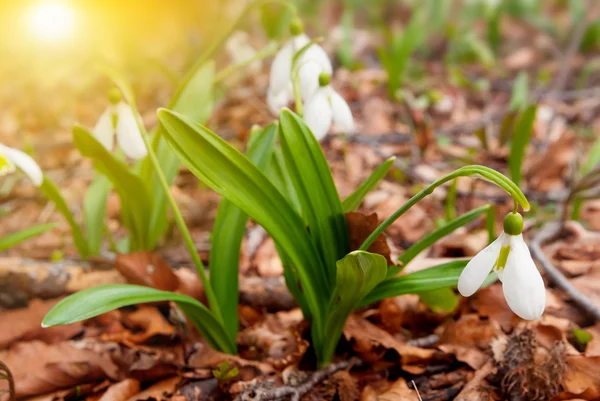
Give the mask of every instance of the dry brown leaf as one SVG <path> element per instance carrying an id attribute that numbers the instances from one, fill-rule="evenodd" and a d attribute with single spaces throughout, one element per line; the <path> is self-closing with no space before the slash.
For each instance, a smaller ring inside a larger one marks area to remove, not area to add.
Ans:
<path id="1" fill-rule="evenodd" d="M 585 352 L 585 356 L 590 357 L 600 357 L 600 322 L 594 326 L 590 328 L 584 329 L 592 335 L 592 339 L 587 345 Z"/>
<path id="2" fill-rule="evenodd" d="M 584 393 L 586 394 L 586 399 L 600 399 L 600 357 L 568 356 L 567 360 L 563 383 L 563 387 L 566 392 L 581 395 Z"/>
<path id="3" fill-rule="evenodd" d="M 127 401 L 138 401 L 155 400 L 157 401 L 170 399 L 170 396 L 174 394 L 181 379 L 178 377 L 173 377 L 161 381 L 155 384 L 143 391 L 129 398 Z"/>
<path id="4" fill-rule="evenodd" d="M 114 384 L 109 387 L 106 391 L 99 399 L 99 401 L 126 401 L 130 398 L 139 393 L 140 389 L 140 384 L 137 380 L 133 379 L 126 379 L 122 381 Z"/>
<path id="5" fill-rule="evenodd" d="M 477 370 L 473 379 L 469 381 L 455 399 L 457 401 L 473 401 L 492 400 L 496 398 L 493 395 L 493 390 L 490 385 L 486 382 L 485 378 L 495 370 L 491 361 L 490 361 L 480 369 Z"/>
<path id="6" fill-rule="evenodd" d="M 381 394 L 377 396 L 376 401 L 420 401 L 416 391 L 413 389 L 409 389 L 405 379 L 401 378 L 392 384 L 391 388 Z"/>
<path id="7" fill-rule="evenodd" d="M 458 321 L 449 323 L 441 335 L 439 348 L 445 352 L 452 354 L 460 361 L 466 363 L 475 370 L 480 369 L 490 359 L 489 350 L 489 346 L 492 340 L 502 333 L 500 329 L 499 325 L 490 320 L 481 320 L 477 314 L 462 315 Z"/>
<path id="8" fill-rule="evenodd" d="M 80 323 L 43 329 L 41 326 L 42 319 L 46 314 L 59 300 L 40 301 L 42 300 L 31 300 L 27 308 L 4 311 L 0 312 L 0 349 L 5 348 L 15 341 L 22 340 L 34 340 L 38 339 L 50 343 L 63 341 L 71 338 L 81 332 L 84 329 Z"/>
<path id="9" fill-rule="evenodd" d="M 33 341 L 24 343 L 18 343 L 0 355 L 0 359 L 9 367 L 15 379 L 16 391 L 19 397 L 41 394 L 106 378 L 119 378 L 119 369 L 113 362 L 107 353 L 99 353 L 92 350 L 78 348 L 76 342 L 66 342 L 49 345 L 39 341 Z"/>
<path id="10" fill-rule="evenodd" d="M 179 280 L 167 262 L 162 257 L 155 253 L 149 252 L 139 252 L 128 254 L 118 254 L 115 263 L 115 267 L 130 283 L 155 288 L 160 290 L 173 291 L 179 287 Z"/>
<path id="11" fill-rule="evenodd" d="M 360 317 L 353 315 L 347 320 L 343 333 L 346 340 L 350 342 L 354 350 L 360 355 L 362 360 L 368 363 L 375 362 L 381 360 L 388 351 L 393 350 L 399 355 L 402 367 L 405 369 L 410 369 L 411 373 L 419 372 L 420 368 L 418 365 L 429 362 L 437 351 L 415 347 L 394 338 L 391 334 Z"/>
<path id="12" fill-rule="evenodd" d="M 367 215 L 357 212 L 350 212 L 345 214 L 348 228 L 350 244 L 350 250 L 354 250 L 359 249 L 362 244 L 367 238 L 371 232 L 375 230 L 380 224 L 377 214 L 374 213 Z M 390 250 L 384 235 L 379 235 L 368 249 L 369 252 L 376 253 L 384 256 L 386 259 L 389 265 L 393 265 L 390 255 Z"/>
<path id="13" fill-rule="evenodd" d="M 103 341 L 108 341 L 121 342 L 128 345 L 137 344 L 142 344 L 154 341 L 162 344 L 166 341 L 172 340 L 175 334 L 174 328 L 160 312 L 154 306 L 140 305 L 136 311 L 124 315 L 123 322 L 132 330 L 125 330 L 112 334 L 108 334 L 104 333 L 101 337 Z"/>

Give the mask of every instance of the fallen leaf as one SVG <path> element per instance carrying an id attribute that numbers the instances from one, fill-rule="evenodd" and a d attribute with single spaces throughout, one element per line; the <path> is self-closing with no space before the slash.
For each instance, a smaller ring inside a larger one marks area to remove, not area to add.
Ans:
<path id="1" fill-rule="evenodd" d="M 350 250 L 354 250 L 359 249 L 362 244 L 367 238 L 380 224 L 377 214 L 374 213 L 367 215 L 357 212 L 348 212 L 346 215 L 350 244 Z M 388 265 L 394 265 L 394 264 L 390 256 L 390 250 L 384 235 L 383 234 L 376 238 L 372 245 L 368 249 L 369 252 L 376 253 L 382 255 L 386 258 Z"/>
<path id="2" fill-rule="evenodd" d="M 127 401 L 137 401 L 154 400 L 158 401 L 162 400 L 166 400 L 170 398 L 170 396 L 174 394 L 178 385 L 181 381 L 181 378 L 177 377 L 173 377 L 161 381 L 151 386 L 145 390 L 127 399 Z"/>
<path id="3" fill-rule="evenodd" d="M 118 254 L 115 263 L 115 268 L 126 278 L 129 283 L 145 286 L 167 291 L 175 291 L 179 286 L 179 280 L 167 262 L 162 257 L 155 253 L 151 252 L 137 252 L 128 254 Z"/>
<path id="4" fill-rule="evenodd" d="M 116 379 L 119 375 L 119 369 L 113 362 L 107 353 L 101 354 L 95 351 L 77 347 L 77 342 L 65 342 L 49 345 L 39 341 L 17 343 L 6 351 L 0 354 L 0 358 L 10 369 L 14 378 L 18 397 L 37 395 L 106 378 Z"/>
<path id="5" fill-rule="evenodd" d="M 54 300 L 44 301 L 33 299 L 26 308 L 4 311 L 0 312 L 0 349 L 4 349 L 12 343 L 19 340 L 41 340 L 48 343 L 58 342 L 70 339 L 83 331 L 82 323 L 77 323 L 65 326 L 59 326 L 43 329 L 41 326 L 42 319 L 46 314 L 59 300 Z"/>
<path id="6" fill-rule="evenodd" d="M 99 399 L 99 401 L 126 401 L 130 398 L 139 393 L 140 389 L 140 384 L 137 380 L 133 379 L 126 379 L 122 381 L 114 384 L 109 387 L 106 391 Z"/>
<path id="7" fill-rule="evenodd" d="M 422 373 L 422 369 L 419 365 L 430 361 L 436 352 L 435 350 L 425 349 L 412 346 L 398 340 L 386 331 L 378 327 L 364 319 L 352 314 L 348 319 L 344 328 L 343 333 L 345 339 L 351 343 L 352 347 L 360 356 L 362 360 L 368 363 L 376 362 L 382 359 L 389 350 L 394 351 L 400 357 L 400 361 L 403 369 L 408 370 L 412 373 L 418 372 Z"/>
<path id="8" fill-rule="evenodd" d="M 405 379 L 401 378 L 393 383 L 390 389 L 377 396 L 376 401 L 420 401 L 416 391 L 413 389 L 409 389 Z"/>
<path id="9" fill-rule="evenodd" d="M 587 399 L 600 399 L 600 357 L 572 356 L 567 357 L 566 369 L 563 381 L 563 387 L 565 391 L 569 393 L 582 395 L 585 393 Z"/>

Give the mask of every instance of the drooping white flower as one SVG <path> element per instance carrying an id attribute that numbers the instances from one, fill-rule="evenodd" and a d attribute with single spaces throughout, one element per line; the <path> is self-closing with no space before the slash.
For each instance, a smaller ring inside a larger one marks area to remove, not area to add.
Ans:
<path id="1" fill-rule="evenodd" d="M 293 100 L 294 96 L 293 85 L 293 79 L 299 79 L 300 87 L 302 96 L 305 100 L 312 92 L 318 88 L 318 78 L 321 73 L 332 74 L 332 68 L 331 61 L 322 47 L 314 43 L 302 51 L 295 63 L 293 61 L 298 52 L 312 41 L 304 34 L 300 23 L 296 21 L 291 25 L 292 37 L 280 50 L 276 55 L 271 66 L 270 80 L 267 95 L 267 102 L 272 112 L 276 114 Z"/>
<path id="2" fill-rule="evenodd" d="M 43 181 L 43 173 L 38 164 L 27 154 L 17 149 L 11 148 L 0 143 L 0 176 L 14 172 L 18 168 L 26 175 L 35 186 L 40 187 Z"/>
<path id="3" fill-rule="evenodd" d="M 335 129 L 339 132 L 352 132 L 354 129 L 354 123 L 352 114 L 350 108 L 347 103 L 329 84 L 330 79 L 329 75 L 321 74 L 319 78 L 319 84 L 320 86 L 306 102 L 304 106 L 304 120 L 315 136 L 320 141 L 325 137 L 333 122 Z"/>
<path id="4" fill-rule="evenodd" d="M 495 241 L 480 252 L 468 263 L 459 277 L 458 290 L 464 296 L 468 297 L 475 293 L 483 283 L 491 271 L 495 271 L 502 284 L 504 297 L 512 311 L 523 319 L 534 320 L 540 317 L 544 311 L 546 299 L 545 289 L 543 280 L 533 260 L 521 233 L 523 224 L 521 215 L 515 213 L 510 213 L 504 219 L 504 231 Z"/>
<path id="5" fill-rule="evenodd" d="M 127 104 L 120 100 L 120 95 L 117 96 L 115 93 L 111 93 L 111 103 L 100 117 L 93 131 L 94 136 L 107 150 L 112 151 L 115 140 L 115 135 L 119 146 L 128 157 L 135 159 L 141 159 L 147 155 L 147 150 L 136 121 L 136 117 L 132 108 Z"/>
<path id="6" fill-rule="evenodd" d="M 230 36 L 225 45 L 227 51 L 234 64 L 240 64 L 253 58 L 256 54 L 256 50 L 248 43 L 248 34 L 243 31 L 235 31 Z M 252 72 L 258 72 L 262 68 L 262 64 L 261 60 L 256 60 L 249 64 L 247 68 Z"/>

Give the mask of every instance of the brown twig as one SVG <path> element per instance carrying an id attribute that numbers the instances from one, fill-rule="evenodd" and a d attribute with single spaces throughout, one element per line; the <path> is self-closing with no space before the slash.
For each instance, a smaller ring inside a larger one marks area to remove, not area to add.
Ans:
<path id="1" fill-rule="evenodd" d="M 273 388 L 267 388 L 261 383 L 257 383 L 246 388 L 235 398 L 235 401 L 258 401 L 279 400 L 289 396 L 291 401 L 299 401 L 302 396 L 307 393 L 319 383 L 336 372 L 360 365 L 361 361 L 353 358 L 352 359 L 331 364 L 309 376 L 304 382 L 297 386 L 284 386 Z"/>
<path id="2" fill-rule="evenodd" d="M 594 304 L 592 300 L 581 292 L 553 265 L 551 261 L 543 252 L 541 248 L 542 244 L 557 236 L 560 232 L 562 225 L 560 222 L 552 222 L 545 225 L 534 237 L 530 243 L 531 255 L 538 260 L 552 283 L 564 291 L 577 306 L 588 313 L 596 319 L 600 321 L 600 307 Z"/>
<path id="3" fill-rule="evenodd" d="M 8 392 L 9 396 L 9 401 L 13 401 L 16 400 L 16 396 L 14 379 L 11 372 L 6 364 L 1 361 L 0 362 L 0 379 L 3 379 L 7 381 L 9 386 Z M 4 394 L 0 391 L 0 395 Z"/>

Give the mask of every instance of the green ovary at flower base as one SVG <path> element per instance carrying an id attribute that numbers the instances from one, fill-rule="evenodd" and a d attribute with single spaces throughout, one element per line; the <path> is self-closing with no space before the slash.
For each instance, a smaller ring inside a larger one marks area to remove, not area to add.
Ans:
<path id="1" fill-rule="evenodd" d="M 534 320 L 542 315 L 545 305 L 545 289 L 543 280 L 532 258 L 522 235 L 523 219 L 520 214 L 514 212 L 508 214 L 504 220 L 504 232 L 491 244 L 475 256 L 467 265 L 459 278 L 458 289 L 462 295 L 468 297 L 475 293 L 487 277 L 490 272 L 494 271 L 502 282 L 504 296 L 511 310 L 523 319 Z"/>

